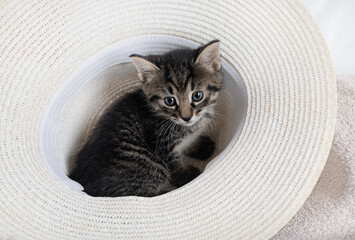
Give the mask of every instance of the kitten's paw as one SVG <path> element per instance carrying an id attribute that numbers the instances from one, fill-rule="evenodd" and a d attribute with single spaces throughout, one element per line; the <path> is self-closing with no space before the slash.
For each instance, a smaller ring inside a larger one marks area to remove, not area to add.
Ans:
<path id="1" fill-rule="evenodd" d="M 198 169 L 194 167 L 187 167 L 182 170 L 174 180 L 173 183 L 175 186 L 180 187 L 186 184 L 194 179 L 201 174 L 201 171 Z"/>
<path id="2" fill-rule="evenodd" d="M 206 167 L 209 162 L 209 161 L 199 159 L 186 156 L 183 161 L 182 163 L 185 168 L 189 168 L 190 167 L 198 169 L 200 172 L 201 174 L 205 169 Z"/>
<path id="3" fill-rule="evenodd" d="M 160 188 L 159 194 L 158 195 L 166 193 L 176 189 L 178 188 L 170 183 L 167 184 L 163 184 Z"/>
<path id="4" fill-rule="evenodd" d="M 201 136 L 198 140 L 195 146 L 192 150 L 188 155 L 191 157 L 201 160 L 206 160 L 212 156 L 214 152 L 215 148 L 215 144 L 214 143 L 209 137 L 205 136 Z"/>

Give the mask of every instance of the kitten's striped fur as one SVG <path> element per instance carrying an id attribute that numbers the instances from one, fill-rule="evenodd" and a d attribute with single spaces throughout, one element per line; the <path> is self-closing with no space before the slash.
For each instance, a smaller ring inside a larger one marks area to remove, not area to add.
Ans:
<path id="1" fill-rule="evenodd" d="M 169 191 L 185 184 L 197 176 L 203 169 L 206 164 L 205 160 L 213 154 L 214 144 L 209 138 L 203 136 L 204 131 L 213 117 L 216 100 L 223 83 L 220 71 L 219 42 L 215 40 L 197 49 L 183 49 L 172 51 L 166 54 L 145 56 L 135 55 L 131 56 L 137 68 L 139 77 L 142 82 L 142 88 L 127 95 L 114 104 L 99 122 L 90 139 L 77 155 L 76 168 L 71 172 L 70 177 L 82 184 L 86 193 L 93 196 L 155 196 Z M 174 98 L 175 105 L 167 106 L 166 98 Z M 202 96 L 202 100 L 194 101 Z"/>

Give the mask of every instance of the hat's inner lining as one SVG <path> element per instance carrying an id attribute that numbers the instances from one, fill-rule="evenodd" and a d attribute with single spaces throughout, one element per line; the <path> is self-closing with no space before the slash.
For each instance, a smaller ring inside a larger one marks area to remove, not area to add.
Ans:
<path id="1" fill-rule="evenodd" d="M 138 79 L 136 70 L 128 56 L 134 53 L 143 55 L 150 54 L 157 54 L 181 47 L 197 47 L 198 45 L 190 41 L 178 38 L 159 36 L 144 36 L 123 41 L 115 44 L 103 50 L 88 60 L 75 72 L 69 77 L 63 86 L 53 98 L 47 108 L 40 126 L 40 145 L 42 158 L 54 177 L 64 185 L 76 191 L 81 191 L 83 187 L 66 176 L 75 163 L 75 155 L 87 140 L 91 132 L 98 120 L 111 104 L 126 93 L 141 87 Z M 208 133 L 217 146 L 212 160 L 205 171 L 211 170 L 215 164 L 222 160 L 224 156 L 234 144 L 241 129 L 245 117 L 247 102 L 244 85 L 230 66 L 222 60 L 222 68 L 224 76 L 225 89 L 221 90 L 214 121 L 216 123 L 210 126 Z"/>

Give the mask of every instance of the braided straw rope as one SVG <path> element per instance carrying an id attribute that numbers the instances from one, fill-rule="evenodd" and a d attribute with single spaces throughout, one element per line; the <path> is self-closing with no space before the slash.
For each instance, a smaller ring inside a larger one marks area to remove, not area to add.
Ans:
<path id="1" fill-rule="evenodd" d="M 330 149 L 335 124 L 336 104 L 336 82 L 328 50 L 317 26 L 299 2 L 290 0 L 258 1 L 166 1 L 161 0 L 141 1 L 89 1 L 55 0 L 42 1 L 28 0 L 0 1 L 0 226 L 0 239 L 253 239 L 267 239 L 277 232 L 297 211 L 310 193 L 320 174 Z M 38 141 L 38 130 L 43 113 L 48 103 L 71 73 L 91 56 L 113 43 L 144 35 L 159 35 L 181 37 L 200 44 L 216 38 L 222 41 L 221 56 L 238 71 L 247 91 L 248 108 L 244 125 L 238 140 L 221 161 L 197 180 L 187 186 L 167 194 L 152 198 L 129 197 L 115 198 L 95 198 L 70 190 L 54 179 L 41 159 Z"/>

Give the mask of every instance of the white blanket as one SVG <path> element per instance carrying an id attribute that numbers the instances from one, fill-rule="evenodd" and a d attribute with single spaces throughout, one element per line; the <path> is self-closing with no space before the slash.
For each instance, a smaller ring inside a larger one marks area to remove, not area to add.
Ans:
<path id="1" fill-rule="evenodd" d="M 272 238 L 272 240 L 304 240 L 308 239 L 317 240 L 328 240 L 355 239 L 355 110 L 355 75 L 350 76 L 338 76 L 338 112 L 336 130 L 330 154 L 324 169 L 318 182 L 312 193 L 298 213 L 294 217 L 283 229 Z"/>

